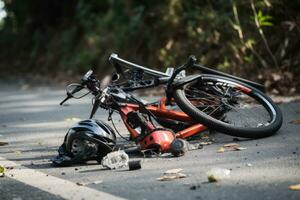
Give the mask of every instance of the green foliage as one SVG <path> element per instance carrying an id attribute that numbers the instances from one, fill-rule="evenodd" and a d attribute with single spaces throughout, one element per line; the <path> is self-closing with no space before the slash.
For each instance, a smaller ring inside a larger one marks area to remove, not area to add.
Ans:
<path id="1" fill-rule="evenodd" d="M 260 10 L 259 10 L 257 15 L 258 21 L 261 27 L 262 26 L 273 26 L 273 24 L 270 20 L 273 18 L 269 15 L 263 15 L 262 11 Z"/>
<path id="2" fill-rule="evenodd" d="M 92 68 L 102 74 L 106 73 L 110 70 L 107 60 L 110 53 L 114 52 L 125 58 L 144 65 L 159 68 L 163 68 L 182 64 L 190 54 L 195 54 L 200 63 L 252 79 L 264 78 L 260 81 L 267 81 L 265 74 L 273 71 L 288 72 L 296 75 L 289 81 L 296 87 L 295 77 L 300 74 L 299 64 L 300 56 L 298 49 L 300 45 L 299 33 L 300 9 L 300 1 L 268 0 L 225 1 L 199 0 L 168 0 L 164 1 L 128 0 L 123 1 L 107 0 L 26 0 L 4 0 L 7 15 L 0 31 L 0 68 L 12 70 L 16 72 L 37 72 L 55 76 L 63 72 L 78 74 Z M 256 17 L 251 8 L 252 1 L 257 11 Z M 260 31 L 254 23 L 255 16 L 259 24 Z M 274 57 L 278 63 L 278 68 L 274 68 Z"/>

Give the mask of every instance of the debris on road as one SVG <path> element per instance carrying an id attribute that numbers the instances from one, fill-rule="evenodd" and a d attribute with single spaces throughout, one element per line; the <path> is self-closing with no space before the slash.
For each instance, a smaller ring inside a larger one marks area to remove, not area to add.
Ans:
<path id="1" fill-rule="evenodd" d="M 162 181 L 169 181 L 177 179 L 185 178 L 187 176 L 184 174 L 179 172 L 183 171 L 183 169 L 179 168 L 177 169 L 173 169 L 165 171 L 163 176 L 160 177 L 155 180 Z"/>
<path id="2" fill-rule="evenodd" d="M 202 149 L 203 147 L 204 146 L 200 143 L 193 144 L 188 142 L 188 149 L 189 151 L 194 150 Z"/>
<path id="3" fill-rule="evenodd" d="M 227 144 L 226 144 L 219 148 L 217 152 L 219 153 L 223 153 L 227 151 L 241 151 L 246 149 L 248 148 L 242 147 L 237 143 L 229 143 Z"/>
<path id="4" fill-rule="evenodd" d="M 8 166 L 4 168 L 8 169 L 6 170 L 11 170 L 15 168 L 12 166 Z"/>
<path id="5" fill-rule="evenodd" d="M 99 184 L 104 182 L 101 180 L 96 180 L 98 181 L 88 182 L 76 182 L 76 185 L 81 186 L 85 186 L 91 184 L 96 184 L 94 185 Z"/>
<path id="6" fill-rule="evenodd" d="M 290 190 L 299 190 L 300 192 L 300 184 L 295 184 L 297 185 L 292 185 L 288 187 Z"/>
<path id="7" fill-rule="evenodd" d="M 200 142 L 200 145 L 204 145 L 202 146 L 206 145 L 210 145 L 214 142 L 210 141 L 207 141 L 209 142 Z"/>
<path id="8" fill-rule="evenodd" d="M 201 188 L 201 185 L 199 184 L 195 185 L 192 185 L 190 188 L 190 190 L 196 190 L 197 188 Z"/>
<path id="9" fill-rule="evenodd" d="M 186 176 L 186 175 L 182 173 L 177 173 L 179 174 L 171 174 L 165 175 L 156 179 L 159 181 L 169 181 L 177 179 L 185 178 Z"/>
<path id="10" fill-rule="evenodd" d="M 234 148 L 239 147 L 241 146 L 237 143 L 227 143 L 229 144 L 224 144 L 223 147 L 228 148 Z"/>
<path id="11" fill-rule="evenodd" d="M 164 174 L 175 174 L 179 173 L 183 171 L 183 169 L 179 168 L 175 168 L 177 169 L 171 169 L 164 172 Z"/>
<path id="12" fill-rule="evenodd" d="M 134 161 L 130 161 L 128 162 L 129 170 L 136 170 L 141 169 L 141 160 L 132 160 Z"/>
<path id="13" fill-rule="evenodd" d="M 105 167 L 109 168 L 110 169 L 117 169 L 122 168 L 128 166 L 129 158 L 127 154 L 122 150 L 117 150 L 119 151 L 115 151 L 108 154 L 103 158 L 101 164 Z"/>
<path id="14" fill-rule="evenodd" d="M 5 176 L 6 168 L 2 166 L 0 166 L 0 177 L 4 177 Z"/>
<path id="15" fill-rule="evenodd" d="M 205 174 L 207 174 L 208 181 L 211 182 L 217 182 L 219 181 L 230 177 L 230 170 L 221 168 L 213 168 Z"/>
<path id="16" fill-rule="evenodd" d="M 238 151 L 240 151 L 248 149 L 245 147 L 237 147 L 233 150 Z"/>
<path id="17" fill-rule="evenodd" d="M 298 119 L 290 121 L 291 124 L 300 124 L 300 119 Z"/>
<path id="18" fill-rule="evenodd" d="M 4 146 L 10 144 L 7 142 L 1 142 L 0 140 L 0 146 Z"/>
<path id="19" fill-rule="evenodd" d="M 250 163 L 247 163 L 246 166 L 250 167 L 254 166 Z"/>
<path id="20" fill-rule="evenodd" d="M 217 152 L 218 153 L 224 153 L 225 151 L 226 150 L 222 147 L 220 147 Z"/>
<path id="21" fill-rule="evenodd" d="M 104 182 L 102 180 L 98 180 L 91 183 L 94 184 L 99 184 Z"/>

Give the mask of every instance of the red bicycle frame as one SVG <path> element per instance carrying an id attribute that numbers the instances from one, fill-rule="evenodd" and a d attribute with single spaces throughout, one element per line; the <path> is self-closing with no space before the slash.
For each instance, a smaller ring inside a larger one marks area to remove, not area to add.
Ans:
<path id="1" fill-rule="evenodd" d="M 135 139 L 137 143 L 139 143 L 142 149 L 147 149 L 153 147 L 153 145 L 158 145 L 161 152 L 167 152 L 171 149 L 171 144 L 175 138 L 179 138 L 184 139 L 199 133 L 207 129 L 203 124 L 194 124 L 189 127 L 174 134 L 174 133 L 168 130 L 159 130 L 155 129 L 155 128 L 151 122 L 147 122 L 146 127 L 152 133 L 139 140 L 140 134 L 136 129 L 132 128 L 128 122 L 128 113 L 139 111 L 140 107 L 139 105 L 126 103 L 121 106 L 119 110 L 120 115 L 126 127 L 131 134 L 131 138 Z M 168 120 L 174 120 L 182 122 L 190 122 L 193 120 L 183 112 L 180 111 L 168 110 L 166 106 L 166 98 L 162 98 L 157 106 L 151 105 L 146 106 L 146 109 L 158 117 L 161 117 Z"/>

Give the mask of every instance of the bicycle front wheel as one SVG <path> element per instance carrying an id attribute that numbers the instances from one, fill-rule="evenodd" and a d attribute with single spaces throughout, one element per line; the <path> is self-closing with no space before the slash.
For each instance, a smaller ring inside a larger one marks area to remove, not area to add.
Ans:
<path id="1" fill-rule="evenodd" d="M 237 81 L 236 80 L 215 75 L 208 75 L 204 74 L 195 80 L 184 84 L 177 88 L 174 93 L 174 98 L 180 108 L 187 114 L 195 120 L 203 124 L 209 128 L 233 136 L 251 138 L 260 138 L 272 135 L 282 126 L 282 114 L 278 106 L 267 96 L 263 93 L 247 84 Z"/>

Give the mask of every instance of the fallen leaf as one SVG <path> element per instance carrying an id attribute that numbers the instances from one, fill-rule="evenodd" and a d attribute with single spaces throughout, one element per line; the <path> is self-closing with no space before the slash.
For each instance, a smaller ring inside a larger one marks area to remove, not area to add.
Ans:
<path id="1" fill-rule="evenodd" d="M 239 147 L 241 146 L 237 143 L 230 143 L 223 145 L 223 147 L 228 148 L 232 148 Z"/>
<path id="2" fill-rule="evenodd" d="M 215 175 L 212 175 L 208 176 L 208 181 L 211 182 L 217 182 L 218 180 L 213 176 Z"/>
<path id="3" fill-rule="evenodd" d="M 207 176 L 209 182 L 216 182 L 230 177 L 230 170 L 221 168 L 215 168 L 217 167 L 213 168 L 210 171 L 206 172 Z"/>
<path id="4" fill-rule="evenodd" d="M 300 190 L 300 184 L 296 184 L 298 185 L 292 185 L 288 187 L 290 190 Z"/>
<path id="5" fill-rule="evenodd" d="M 5 176 L 6 168 L 2 166 L 0 166 L 0 177 L 4 177 Z"/>
<path id="6" fill-rule="evenodd" d="M 205 139 L 209 139 L 209 134 L 205 134 L 200 138 Z"/>
<path id="7" fill-rule="evenodd" d="M 220 149 L 216 152 L 221 153 L 228 151 L 241 151 L 246 149 L 248 148 L 242 147 L 238 144 L 236 143 L 229 143 L 224 145 L 222 146 L 224 147 L 220 147 Z"/>
<path id="8" fill-rule="evenodd" d="M 175 174 L 168 174 L 161 177 L 157 178 L 158 181 L 169 181 L 177 179 L 185 178 L 186 176 L 185 174 L 181 173 L 177 173 Z"/>
<path id="9" fill-rule="evenodd" d="M 290 121 L 290 123 L 295 124 L 300 124 L 300 119 L 295 119 L 297 120 Z"/>
<path id="10" fill-rule="evenodd" d="M 225 151 L 226 150 L 222 147 L 220 147 L 217 152 L 218 153 L 224 153 Z"/>
<path id="11" fill-rule="evenodd" d="M 200 145 L 211 145 L 213 143 L 210 141 L 206 142 L 200 142 Z"/>
<path id="12" fill-rule="evenodd" d="M 76 181 L 76 185 L 81 186 L 85 185 L 83 184 L 85 183 L 77 182 Z"/>
<path id="13" fill-rule="evenodd" d="M 246 149 L 248 148 L 242 147 L 238 147 L 234 148 L 234 150 L 239 151 L 241 151 Z"/>
<path id="14" fill-rule="evenodd" d="M 1 142 L 0 140 L 0 146 L 3 146 L 8 145 L 8 142 Z"/>
<path id="15" fill-rule="evenodd" d="M 164 172 L 164 174 L 176 174 L 183 171 L 183 169 L 179 168 L 175 168 L 177 169 L 171 169 Z"/>

